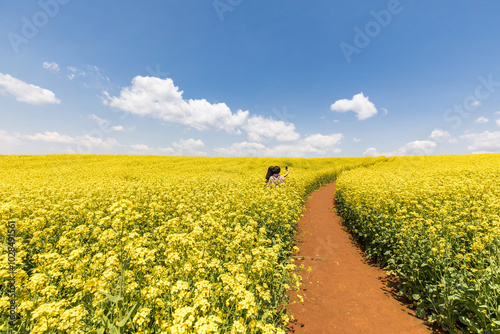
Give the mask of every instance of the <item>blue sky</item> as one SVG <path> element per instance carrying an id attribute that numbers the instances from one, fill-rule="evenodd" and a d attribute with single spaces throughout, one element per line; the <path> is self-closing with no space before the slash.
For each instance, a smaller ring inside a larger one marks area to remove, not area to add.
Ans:
<path id="1" fill-rule="evenodd" d="M 498 21 L 499 1 L 290 1 L 229 0 L 189 1 L 160 0 L 142 1 L 49 0 L 33 1 L 4 0 L 0 5 L 0 154 L 55 154 L 59 153 L 315 157 L 383 155 L 456 154 L 500 151 L 500 27 Z"/>

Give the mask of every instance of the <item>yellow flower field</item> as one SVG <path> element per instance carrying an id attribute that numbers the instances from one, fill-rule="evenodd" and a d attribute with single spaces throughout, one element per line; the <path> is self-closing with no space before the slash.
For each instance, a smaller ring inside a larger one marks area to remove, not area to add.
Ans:
<path id="1" fill-rule="evenodd" d="M 500 154 L 485 154 L 483 155 L 407 157 L 390 158 L 388 162 L 344 172 L 337 180 L 337 199 L 338 209 L 352 233 L 365 242 L 367 255 L 376 260 L 404 279 L 401 289 L 414 302 L 419 316 L 426 316 L 452 332 L 499 333 L 500 327 Z"/>
<path id="2" fill-rule="evenodd" d="M 59 155 L 55 156 L 0 156 L 0 235 L 3 246 L 0 251 L 0 331 L 9 332 L 9 291 L 11 283 L 7 249 L 8 221 L 15 221 L 16 274 L 15 280 L 18 321 L 13 326 L 21 333 L 283 333 L 288 318 L 282 306 L 287 303 L 286 291 L 301 284 L 290 259 L 295 223 L 300 217 L 306 195 L 321 184 L 332 181 L 341 170 L 372 164 L 385 158 L 281 159 L 247 158 L 215 158 Z M 265 188 L 264 177 L 269 165 L 291 166 L 291 171 L 284 186 Z M 490 244 L 482 237 L 472 244 L 488 249 Z M 476 264 L 468 248 L 465 257 Z M 481 229 L 479 222 L 474 228 Z"/>

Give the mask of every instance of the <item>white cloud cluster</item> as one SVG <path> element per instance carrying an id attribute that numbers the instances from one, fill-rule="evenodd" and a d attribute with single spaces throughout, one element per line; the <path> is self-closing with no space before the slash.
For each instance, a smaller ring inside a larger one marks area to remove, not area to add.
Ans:
<path id="1" fill-rule="evenodd" d="M 296 129 L 294 124 L 284 121 L 258 115 L 250 115 L 249 111 L 239 110 L 234 114 L 225 103 L 212 104 L 204 99 L 198 100 L 187 100 L 183 98 L 183 92 L 176 87 L 172 79 L 168 78 L 164 79 L 153 77 L 136 76 L 132 81 L 131 86 L 122 89 L 119 96 L 110 96 L 106 91 L 104 104 L 135 114 L 165 121 L 189 126 L 200 131 L 207 130 L 225 131 L 231 134 L 241 134 L 243 130 L 248 134 L 248 141 L 234 143 L 228 147 L 214 149 L 218 154 L 229 156 L 321 156 L 341 152 L 337 146 L 342 138 L 342 134 L 322 135 L 318 134 L 302 139 Z M 204 144 L 199 140 L 190 139 L 179 141 L 166 148 L 152 148 L 141 144 L 130 146 L 131 150 L 150 153 L 157 152 L 168 154 L 189 155 L 199 155 L 206 154 L 202 151 Z M 270 148 L 262 142 L 272 140 L 283 143 Z"/>
<path id="2" fill-rule="evenodd" d="M 147 77 L 137 76 L 132 81 L 131 86 L 122 89 L 119 96 L 111 96 L 106 92 L 104 92 L 105 97 L 104 104 L 138 115 L 159 119 L 168 122 L 186 125 L 201 131 L 206 130 L 226 131 L 231 134 L 241 134 L 241 130 L 247 132 L 249 142 L 261 142 L 265 140 L 275 140 L 281 142 L 290 142 L 298 140 L 301 136 L 296 131 L 295 125 L 281 120 L 275 120 L 270 117 L 265 117 L 258 115 L 250 115 L 249 111 L 239 110 L 234 114 L 225 103 L 210 103 L 204 99 L 191 99 L 187 100 L 183 98 L 183 92 L 176 86 L 171 78 L 162 79 L 154 77 Z"/>
<path id="3" fill-rule="evenodd" d="M 5 144 L 12 144 L 17 145 L 21 143 L 21 141 L 14 135 L 12 135 L 8 132 L 4 130 L 0 130 L 0 143 Z"/>
<path id="4" fill-rule="evenodd" d="M 433 130 L 429 137 L 432 141 L 439 143 L 444 143 L 446 142 L 451 143 L 455 143 L 457 142 L 456 138 L 453 138 L 450 133 L 446 131 L 438 129 L 434 129 L 436 130 Z"/>
<path id="5" fill-rule="evenodd" d="M 56 143 L 73 144 L 79 146 L 108 149 L 110 149 L 121 146 L 116 139 L 112 138 L 104 138 L 87 135 L 81 135 L 73 137 L 66 135 L 61 134 L 57 132 L 46 131 L 42 133 L 37 133 L 33 135 L 18 135 L 18 138 L 33 141 L 39 141 L 51 143 Z M 77 152 L 80 153 L 85 153 L 83 152 Z"/>
<path id="6" fill-rule="evenodd" d="M 56 143 L 73 143 L 75 142 L 75 138 L 66 135 L 62 135 L 57 132 L 51 132 L 47 131 L 43 133 L 37 133 L 34 135 L 28 135 L 22 136 L 25 138 L 29 140 L 36 141 L 40 141 Z"/>
<path id="7" fill-rule="evenodd" d="M 43 68 L 55 73 L 59 72 L 60 70 L 59 65 L 57 63 L 53 62 L 44 62 L 43 64 Z"/>
<path id="8" fill-rule="evenodd" d="M 399 148 L 387 155 L 389 156 L 397 156 L 418 155 L 427 155 L 433 152 L 437 145 L 434 141 L 414 141 L 406 144 Z"/>
<path id="9" fill-rule="evenodd" d="M 490 122 L 489 121 L 489 119 L 483 116 L 480 117 L 475 120 L 475 123 L 481 124 L 486 123 Z"/>
<path id="10" fill-rule="evenodd" d="M 374 156 L 379 156 L 383 154 L 379 154 L 377 150 L 375 150 L 377 149 L 372 147 L 367 149 L 366 149 L 364 153 L 363 154 L 363 155 Z"/>
<path id="11" fill-rule="evenodd" d="M 35 105 L 58 104 L 61 102 L 55 95 L 52 91 L 30 84 L 6 74 L 0 73 L 0 93 L 4 94 L 7 93 L 14 97 L 17 101 L 21 102 Z"/>
<path id="12" fill-rule="evenodd" d="M 297 157 L 314 156 L 319 157 L 339 153 L 341 150 L 337 147 L 344 135 L 337 133 L 337 134 L 327 135 L 316 134 L 307 137 L 292 144 L 283 144 L 272 147 L 268 147 L 261 143 L 255 142 L 242 142 L 234 143 L 228 147 L 215 149 L 216 152 L 224 156 L 252 156 L 285 157 Z"/>
<path id="13" fill-rule="evenodd" d="M 137 76 L 133 79 L 131 87 L 123 88 L 119 97 L 112 97 L 105 92 L 106 97 L 105 104 L 127 111 L 133 114 L 155 118 L 165 121 L 187 125 L 199 130 L 205 130 L 209 129 L 218 130 L 224 130 L 230 133 L 238 133 L 240 128 L 247 122 L 249 112 L 240 110 L 234 115 L 225 103 L 212 104 L 204 99 L 198 100 L 186 100 L 182 97 L 183 91 L 179 91 L 178 87 L 174 86 L 173 80 L 169 78 L 163 79 L 152 77 L 147 77 Z"/>
<path id="14" fill-rule="evenodd" d="M 72 136 L 67 135 L 54 131 L 39 132 L 31 135 L 30 134 L 10 133 L 0 129 L 0 152 L 18 153 L 19 147 L 24 148 L 30 148 L 32 144 L 28 146 L 24 144 L 31 142 L 36 142 L 43 143 L 42 147 L 58 153 L 71 153 L 86 154 L 94 152 L 94 149 L 109 151 L 113 149 L 124 147 L 115 138 L 105 138 L 101 136 L 82 135 Z M 53 147 L 45 145 L 47 143 L 65 145 L 65 148 L 60 146 Z"/>
<path id="15" fill-rule="evenodd" d="M 79 68 L 72 66 L 67 66 L 66 68 L 67 70 L 66 75 L 69 80 L 74 80 L 80 82 L 85 88 L 97 89 L 102 91 L 112 89 L 110 88 L 115 88 L 110 79 L 110 78 L 102 74 L 101 69 L 94 65 L 86 65 L 83 70 Z"/>
<path id="16" fill-rule="evenodd" d="M 280 141 L 287 142 L 294 141 L 300 138 L 300 136 L 295 130 L 295 125 L 291 123 L 286 123 L 284 122 L 262 117 L 263 116 L 253 116 L 248 119 L 246 124 L 241 127 L 246 130 L 250 141 L 260 142 L 265 138 L 270 139 L 274 139 Z"/>
<path id="17" fill-rule="evenodd" d="M 374 104 L 369 101 L 369 97 L 364 96 L 363 92 L 362 92 L 353 96 L 352 100 L 346 99 L 339 100 L 332 104 L 330 107 L 331 110 L 337 112 L 344 112 L 353 111 L 358 119 L 359 120 L 364 120 L 369 118 L 377 114 L 377 110 Z"/>
<path id="18" fill-rule="evenodd" d="M 481 133 L 471 133 L 460 136 L 460 138 L 465 140 L 469 142 L 468 150 L 473 151 L 476 153 L 488 152 L 495 153 L 500 152 L 500 131 L 491 132 L 489 131 L 485 131 Z"/>
<path id="19" fill-rule="evenodd" d="M 388 152 L 384 153 L 379 153 L 376 149 L 372 147 L 367 149 L 362 155 L 377 156 L 381 156 L 379 155 L 388 156 L 405 156 L 422 155 L 426 155 L 430 154 L 434 151 L 437 146 L 435 142 L 431 141 L 427 141 L 414 141 L 407 143 L 393 151 Z"/>
<path id="20" fill-rule="evenodd" d="M 172 147 L 163 147 L 153 148 L 148 146 L 144 144 L 135 144 L 129 146 L 134 154 L 154 154 L 163 155 L 192 156 L 203 156 L 207 153 L 201 150 L 206 146 L 201 140 L 196 140 L 191 138 L 186 140 L 182 139 L 176 142 L 172 143 Z"/>
<path id="21" fill-rule="evenodd" d="M 414 141 L 407 143 L 392 151 L 380 153 L 376 148 L 372 147 L 366 149 L 363 155 L 374 156 L 378 156 L 382 155 L 387 156 L 400 156 L 423 155 L 427 155 L 433 153 L 436 148 L 438 144 L 445 143 L 458 143 L 457 139 L 453 137 L 450 133 L 444 130 L 438 129 L 434 129 L 431 133 L 428 138 L 429 140 L 420 140 Z"/>
<path id="22" fill-rule="evenodd" d="M 118 125 L 111 125 L 111 121 L 104 119 L 102 119 L 93 113 L 91 116 L 90 114 L 90 119 L 96 123 L 100 128 L 103 132 L 115 131 L 119 132 L 120 131 L 132 131 L 136 128 L 135 127 L 127 128 L 122 127 L 124 126 Z"/>

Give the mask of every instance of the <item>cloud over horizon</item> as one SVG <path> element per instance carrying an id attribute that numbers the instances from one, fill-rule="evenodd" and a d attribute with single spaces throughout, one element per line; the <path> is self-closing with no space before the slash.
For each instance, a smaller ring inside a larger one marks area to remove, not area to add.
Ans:
<path id="1" fill-rule="evenodd" d="M 337 147 L 343 138 L 343 134 L 337 133 L 336 134 L 326 135 L 317 134 L 309 136 L 305 138 L 289 144 L 282 144 L 272 147 L 268 147 L 262 143 L 254 142 L 240 142 L 234 143 L 228 147 L 220 148 L 216 148 L 214 151 L 224 156 L 244 156 L 277 157 L 301 157 L 311 155 L 315 157 L 321 157 L 334 154 L 341 152 L 341 149 Z"/>
<path id="2" fill-rule="evenodd" d="M 469 142 L 468 150 L 475 152 L 473 153 L 486 152 L 496 153 L 500 152 L 500 131 L 491 132 L 489 131 L 485 131 L 480 133 L 471 133 L 460 136 L 460 138 L 465 140 Z"/>
<path id="3" fill-rule="evenodd" d="M 425 155 L 429 155 L 434 151 L 438 144 L 432 141 L 422 140 L 420 141 L 414 141 L 407 143 L 400 147 L 395 150 L 383 153 L 379 153 L 376 148 L 371 147 L 365 150 L 363 155 L 376 156 L 402 156 Z"/>

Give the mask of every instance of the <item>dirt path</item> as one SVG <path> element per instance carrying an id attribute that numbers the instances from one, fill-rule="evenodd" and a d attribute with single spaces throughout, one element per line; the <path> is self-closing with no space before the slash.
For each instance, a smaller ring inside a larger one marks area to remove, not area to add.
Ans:
<path id="1" fill-rule="evenodd" d="M 335 183 L 332 183 L 311 194 L 306 204 L 306 210 L 298 225 L 299 250 L 296 265 L 312 266 L 312 272 L 302 271 L 303 289 L 298 292 L 304 299 L 304 303 L 298 303 L 288 306 L 296 320 L 290 324 L 288 333 L 315 333 L 350 333 L 412 334 L 423 333 L 440 333 L 425 325 L 423 321 L 415 317 L 413 312 L 401 302 L 396 299 L 395 283 L 386 275 L 384 270 L 367 263 L 363 254 L 342 225 L 340 218 L 333 209 L 333 198 L 335 191 Z M 291 300 L 297 300 L 294 294 Z"/>

